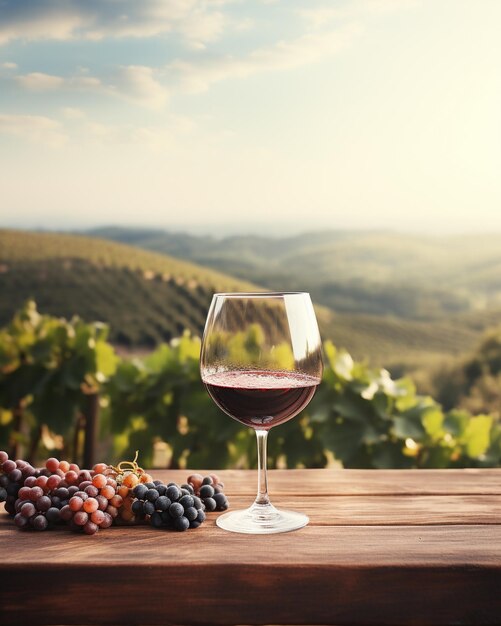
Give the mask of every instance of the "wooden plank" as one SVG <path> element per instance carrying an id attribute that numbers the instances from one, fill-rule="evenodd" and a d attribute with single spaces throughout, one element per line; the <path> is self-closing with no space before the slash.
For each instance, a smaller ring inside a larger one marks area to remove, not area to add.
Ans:
<path id="1" fill-rule="evenodd" d="M 38 623 L 162 624 L 166 623 L 221 624 L 244 623 L 263 624 L 382 624 L 500 624 L 501 612 L 501 526 L 466 527 L 372 527 L 307 528 L 292 534 L 252 537 L 222 532 L 211 523 L 205 530 L 182 534 L 164 533 L 147 528 L 113 529 L 91 538 L 68 534 L 62 543 L 58 533 L 18 533 L 15 551 L 2 541 L 0 604 L 3 624 Z"/>
<path id="2" fill-rule="evenodd" d="M 440 525 L 460 524 L 464 525 L 501 524 L 501 497 L 482 496 L 307 496 L 303 498 L 280 495 L 273 499 L 273 504 L 278 508 L 297 510 L 307 514 L 310 519 L 310 524 L 331 526 L 346 525 L 384 525 L 388 526 L 403 525 Z M 245 496 L 230 496 L 231 509 L 245 509 L 252 503 L 252 498 Z"/>
<path id="3" fill-rule="evenodd" d="M 309 491 L 317 495 L 379 495 L 402 494 L 427 495 L 492 494 L 501 495 L 501 469 L 422 470 L 350 470 L 309 469 L 305 470 L 269 470 L 269 488 L 272 499 L 275 494 L 291 494 L 306 492 L 302 485 L 308 485 Z M 257 486 L 257 472 L 253 470 L 221 470 L 216 472 L 225 482 L 225 490 L 228 494 L 255 495 Z M 162 480 L 184 482 L 191 470 L 150 470 L 154 477 Z M 196 470 L 205 475 L 215 470 Z"/>
<path id="4" fill-rule="evenodd" d="M 196 566 L 203 564 L 210 565 L 266 563 L 277 566 L 287 565 L 291 568 L 324 565 L 335 567 L 354 566 L 375 568 L 392 566 L 397 568 L 434 566 L 451 567 L 464 565 L 501 567 L 501 525 L 469 526 L 458 525 L 446 526 L 309 526 L 293 533 L 259 536 L 228 533 L 215 526 L 215 515 L 197 530 L 179 533 L 142 526 L 130 528 L 116 527 L 101 531 L 93 537 L 73 533 L 65 528 L 43 533 L 21 532 L 14 528 L 2 528 L 0 535 L 0 572 L 13 567 L 40 564 L 44 566 L 66 565 L 69 569 L 87 564 L 145 568 L 155 565 L 180 568 Z"/>
<path id="5" fill-rule="evenodd" d="M 365 526 L 384 525 L 388 526 L 403 525 L 453 525 L 457 524 L 468 525 L 501 524 L 501 497 L 485 496 L 307 496 L 303 498 L 294 498 L 282 495 L 274 498 L 273 502 L 277 508 L 301 511 L 309 516 L 311 525 L 335 526 L 344 525 L 361 525 Z M 251 505 L 253 497 L 243 496 L 230 496 L 230 505 L 232 510 L 245 509 Z M 0 515 L 0 528 L 13 526 L 12 519 L 6 515 Z M 215 519 L 217 513 L 209 515 Z"/>

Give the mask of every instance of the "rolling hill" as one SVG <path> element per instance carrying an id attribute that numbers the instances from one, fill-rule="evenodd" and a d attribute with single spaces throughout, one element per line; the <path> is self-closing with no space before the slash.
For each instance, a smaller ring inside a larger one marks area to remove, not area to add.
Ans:
<path id="1" fill-rule="evenodd" d="M 111 324 L 111 338 L 115 343 L 134 348 L 148 348 L 178 335 L 186 328 L 197 334 L 201 333 L 212 294 L 216 291 L 242 291 L 258 289 L 254 284 L 165 255 L 142 250 L 133 246 L 77 235 L 0 230 L 0 324 L 4 325 L 27 298 L 35 298 L 42 312 L 69 317 L 76 314 L 87 320 L 99 320 Z M 346 348 L 357 358 L 367 358 L 373 363 L 388 366 L 457 355 L 473 348 L 483 330 L 496 323 L 496 313 L 460 313 L 431 322 L 387 316 L 334 312 L 326 307 L 316 305 L 322 336 Z"/>
<path id="2" fill-rule="evenodd" d="M 5 324 L 26 299 L 35 298 L 42 312 L 69 317 L 76 314 L 87 320 L 98 320 L 110 324 L 112 341 L 128 346 L 153 346 L 180 334 L 186 328 L 199 335 L 203 327 L 213 292 L 256 289 L 252 284 L 182 261 L 121 244 L 73 235 L 0 230 L 0 324 Z"/>
<path id="3" fill-rule="evenodd" d="M 201 264 L 265 286 L 272 289 L 309 290 L 317 302 L 339 312 L 389 315 L 407 319 L 428 320 L 474 310 L 501 307 L 501 238 L 500 234 L 439 237 L 380 232 L 326 231 L 279 239 L 264 236 L 202 237 L 159 230 L 133 229 L 111 227 L 92 230 L 90 235 L 129 243 L 139 247 L 165 253 Z"/>

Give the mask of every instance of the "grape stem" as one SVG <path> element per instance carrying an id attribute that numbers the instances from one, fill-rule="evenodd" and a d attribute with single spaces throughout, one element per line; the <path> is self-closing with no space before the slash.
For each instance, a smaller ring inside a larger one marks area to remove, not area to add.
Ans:
<path id="1" fill-rule="evenodd" d="M 144 473 L 144 469 L 140 467 L 137 463 L 138 456 L 139 452 L 136 450 L 135 456 L 133 461 L 122 461 L 116 466 L 110 465 L 111 468 L 116 474 L 123 475 L 127 473 L 134 473 L 139 476 Z"/>

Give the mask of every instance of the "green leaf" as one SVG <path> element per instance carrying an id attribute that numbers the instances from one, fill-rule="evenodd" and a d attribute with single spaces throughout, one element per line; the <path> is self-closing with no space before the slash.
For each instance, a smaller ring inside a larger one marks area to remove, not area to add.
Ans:
<path id="1" fill-rule="evenodd" d="M 96 344 L 95 350 L 96 358 L 96 373 L 101 373 L 104 377 L 108 378 L 114 374 L 117 368 L 118 362 L 119 361 L 113 348 L 110 344 L 101 341 Z"/>
<path id="2" fill-rule="evenodd" d="M 422 422 L 425 429 L 428 435 L 434 439 L 437 439 L 441 437 L 443 433 L 444 416 L 442 410 L 438 406 L 425 409 L 422 418 Z"/>
<path id="3" fill-rule="evenodd" d="M 466 454 L 471 458 L 479 457 L 486 452 L 490 442 L 490 432 L 492 425 L 492 417 L 485 415 L 479 415 L 471 418 L 465 431 L 463 438 L 465 444 Z"/>

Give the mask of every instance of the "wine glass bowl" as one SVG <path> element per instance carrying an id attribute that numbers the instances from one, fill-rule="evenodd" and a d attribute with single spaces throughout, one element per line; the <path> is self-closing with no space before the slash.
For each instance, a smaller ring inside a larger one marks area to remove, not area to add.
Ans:
<path id="1" fill-rule="evenodd" d="M 223 293 L 214 295 L 208 315 L 202 343 L 200 363 L 201 376 L 209 394 L 218 406 L 231 417 L 256 431 L 258 450 L 258 493 L 254 504 L 248 509 L 226 513 L 218 518 L 217 525 L 227 530 L 248 533 L 274 533 L 297 529 L 309 523 L 307 516 L 301 513 L 277 510 L 270 502 L 267 487 L 266 462 L 266 445 L 268 432 L 271 428 L 291 419 L 309 403 L 321 379 L 322 369 L 321 342 L 315 315 L 309 294 L 300 292 L 278 292 L 274 293 Z"/>

